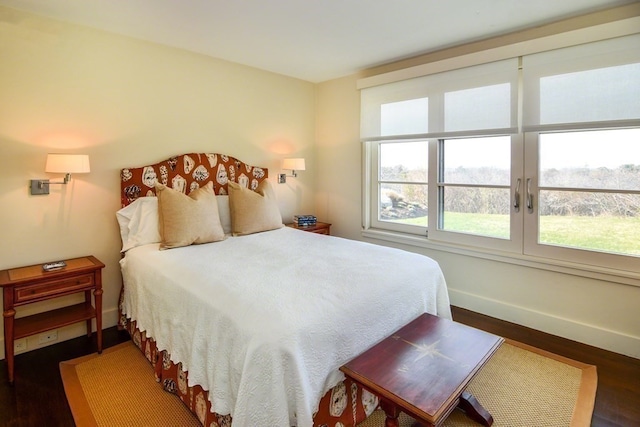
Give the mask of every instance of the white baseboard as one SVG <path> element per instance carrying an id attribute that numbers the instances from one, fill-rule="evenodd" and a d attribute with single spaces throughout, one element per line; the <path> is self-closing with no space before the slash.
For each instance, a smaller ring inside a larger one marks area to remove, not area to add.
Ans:
<path id="1" fill-rule="evenodd" d="M 84 321 L 78 323 L 57 329 L 58 333 L 58 339 L 55 341 L 43 344 L 38 344 L 38 335 L 27 337 L 27 350 L 16 354 L 16 355 L 59 343 L 71 339 L 86 335 L 86 327 Z M 111 327 L 117 324 L 119 316 L 119 311 L 116 307 L 103 312 L 102 320 L 103 324 L 103 329 Z M 5 358 L 4 336 L 0 340 L 0 360 Z M 93 325 L 93 329 L 95 332 L 95 319 Z"/>
<path id="2" fill-rule="evenodd" d="M 449 293 L 452 305 L 551 334 L 628 356 L 640 359 L 640 337 L 633 336 L 564 318 L 491 299 L 450 288 Z"/>

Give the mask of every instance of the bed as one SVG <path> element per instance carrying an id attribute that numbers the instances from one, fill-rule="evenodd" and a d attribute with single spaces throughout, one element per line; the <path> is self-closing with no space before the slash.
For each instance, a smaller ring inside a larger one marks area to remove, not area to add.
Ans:
<path id="1" fill-rule="evenodd" d="M 337 368 L 424 312 L 451 318 L 446 284 L 438 264 L 428 257 L 400 250 L 283 227 L 266 168 L 252 167 L 228 155 L 193 153 L 181 155 L 156 164 L 121 170 L 122 208 L 117 214 L 123 241 L 121 311 L 121 324 L 128 329 L 134 342 L 154 366 L 157 379 L 167 391 L 175 392 L 205 426 L 327 426 L 354 426 L 371 414 L 378 404 L 378 398 L 345 379 Z M 217 209 L 214 240 L 191 242 L 194 236 L 171 246 L 168 207 L 169 194 L 187 204 L 177 222 L 192 214 L 199 220 L 185 220 L 187 229 L 204 221 L 191 206 L 207 206 L 207 222 L 211 211 Z"/>

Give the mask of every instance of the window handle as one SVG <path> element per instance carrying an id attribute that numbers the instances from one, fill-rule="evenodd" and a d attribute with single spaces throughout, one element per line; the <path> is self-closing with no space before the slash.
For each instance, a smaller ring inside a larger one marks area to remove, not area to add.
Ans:
<path id="1" fill-rule="evenodd" d="M 526 191 L 527 193 L 526 200 L 526 204 L 529 211 L 531 214 L 533 211 L 533 196 L 531 192 L 531 178 L 527 178 L 527 187 Z"/>
<path id="2" fill-rule="evenodd" d="M 514 197 L 514 201 L 513 205 L 515 212 L 519 212 L 520 206 L 520 190 L 521 180 L 522 179 L 518 178 L 516 183 L 516 187 Z"/>

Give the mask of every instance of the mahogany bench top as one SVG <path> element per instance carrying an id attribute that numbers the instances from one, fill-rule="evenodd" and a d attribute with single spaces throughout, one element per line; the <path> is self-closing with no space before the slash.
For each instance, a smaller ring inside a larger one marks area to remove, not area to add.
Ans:
<path id="1" fill-rule="evenodd" d="M 461 401 L 461 396 L 469 382 L 500 346 L 504 339 L 477 329 L 446 319 L 425 313 L 340 368 L 345 374 L 380 397 L 382 407 L 398 408 L 422 422 L 433 425 L 439 425 Z M 389 419 L 390 414 L 385 410 Z"/>

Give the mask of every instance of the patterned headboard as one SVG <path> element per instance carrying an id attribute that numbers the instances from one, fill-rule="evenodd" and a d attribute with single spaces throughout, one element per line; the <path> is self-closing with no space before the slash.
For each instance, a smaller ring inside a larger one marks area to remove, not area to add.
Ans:
<path id="1" fill-rule="evenodd" d="M 141 196 L 155 196 L 155 183 L 159 182 L 186 194 L 212 181 L 216 195 L 228 195 L 227 181 L 231 180 L 249 188 L 254 189 L 268 177 L 268 169 L 248 165 L 230 156 L 214 153 L 190 153 L 173 157 L 159 163 L 142 167 L 121 169 L 121 203 L 123 208 Z"/>

